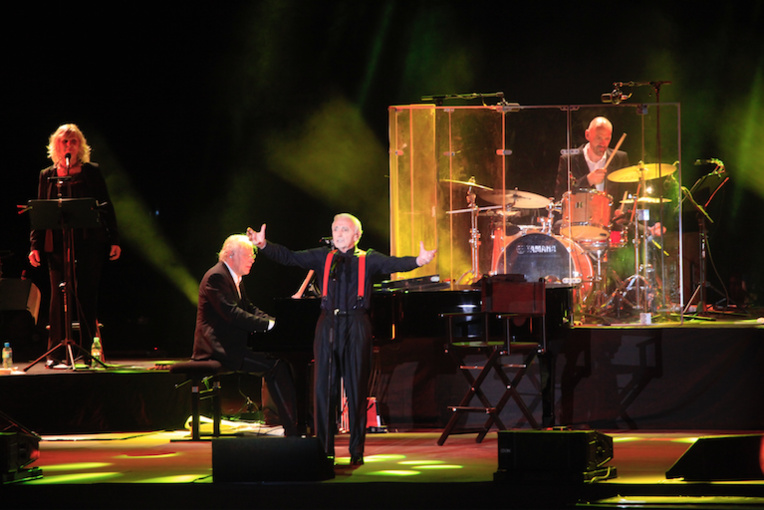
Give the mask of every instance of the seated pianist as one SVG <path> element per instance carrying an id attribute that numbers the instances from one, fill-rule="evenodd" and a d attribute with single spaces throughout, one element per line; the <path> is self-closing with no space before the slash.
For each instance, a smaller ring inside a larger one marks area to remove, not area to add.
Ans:
<path id="1" fill-rule="evenodd" d="M 241 283 L 242 277 L 248 275 L 255 260 L 255 248 L 246 235 L 232 235 L 226 239 L 219 253 L 219 261 L 206 272 L 200 284 L 192 360 L 218 360 L 226 370 L 247 372 L 264 378 L 271 397 L 277 406 L 281 424 L 287 436 L 299 436 L 296 412 L 296 393 L 289 365 L 285 361 L 263 353 L 257 353 L 249 349 L 247 343 L 251 333 L 268 331 L 275 325 L 275 319 L 261 311 L 250 302 Z"/>

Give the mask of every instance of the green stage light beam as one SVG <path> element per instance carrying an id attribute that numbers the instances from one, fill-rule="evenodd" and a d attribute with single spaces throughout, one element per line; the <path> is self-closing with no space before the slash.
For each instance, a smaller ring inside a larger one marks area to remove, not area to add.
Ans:
<path id="1" fill-rule="evenodd" d="M 97 134 L 90 137 L 92 147 L 97 147 L 99 160 L 104 170 L 104 175 L 117 216 L 121 238 L 160 274 L 179 289 L 189 300 L 191 304 L 196 305 L 198 298 L 198 283 L 183 264 L 173 247 L 168 244 L 149 207 L 140 197 L 127 173 L 109 148 L 108 143 Z"/>

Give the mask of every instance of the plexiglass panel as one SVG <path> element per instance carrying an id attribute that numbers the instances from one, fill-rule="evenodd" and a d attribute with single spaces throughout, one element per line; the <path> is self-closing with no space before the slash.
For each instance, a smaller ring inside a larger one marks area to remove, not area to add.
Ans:
<path id="1" fill-rule="evenodd" d="M 545 279 L 549 285 L 574 285 L 577 321 L 598 324 L 681 321 L 682 295 L 680 240 L 680 113 L 678 104 L 559 106 L 522 106 L 501 104 L 493 106 L 454 106 L 415 105 L 390 107 L 391 254 L 418 253 L 419 241 L 438 248 L 437 264 L 417 270 L 412 276 L 437 274 L 455 288 L 476 284 L 485 274 L 522 274 L 527 280 Z M 594 136 L 603 121 L 591 122 L 603 116 L 609 141 Z M 605 167 L 601 183 L 591 171 L 597 160 Z M 598 157 L 596 147 L 604 143 L 608 150 Z"/>

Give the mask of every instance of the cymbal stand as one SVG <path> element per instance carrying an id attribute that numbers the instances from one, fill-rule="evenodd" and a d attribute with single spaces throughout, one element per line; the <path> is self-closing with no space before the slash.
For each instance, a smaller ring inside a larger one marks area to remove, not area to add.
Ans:
<path id="1" fill-rule="evenodd" d="M 635 274 L 621 281 L 605 303 L 600 308 L 603 312 L 615 303 L 616 313 L 619 317 L 624 302 L 634 311 L 640 313 L 640 320 L 642 313 L 650 312 L 650 305 L 654 298 L 654 291 L 651 285 L 649 275 L 650 270 L 647 229 L 647 210 L 641 214 L 637 214 L 640 196 L 646 189 L 643 163 L 640 161 L 639 168 L 640 176 L 631 214 L 630 223 L 635 233 L 632 242 L 634 249 L 634 260 Z"/>
<path id="2" fill-rule="evenodd" d="M 467 204 L 470 211 L 470 219 L 471 223 L 469 243 L 471 247 L 471 269 L 460 276 L 457 283 L 472 284 L 479 280 L 481 275 L 479 268 L 479 261 L 480 233 L 478 227 L 478 214 L 479 208 L 476 203 L 476 196 L 472 186 L 469 186 L 466 194 Z"/>

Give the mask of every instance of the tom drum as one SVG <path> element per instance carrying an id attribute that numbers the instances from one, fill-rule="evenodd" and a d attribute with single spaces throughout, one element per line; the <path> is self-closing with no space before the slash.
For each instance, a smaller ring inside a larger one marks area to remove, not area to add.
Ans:
<path id="1" fill-rule="evenodd" d="M 611 196 L 591 188 L 565 192 L 562 199 L 562 220 L 560 233 L 578 242 L 584 242 L 591 244 L 602 242 L 607 243 L 609 238 L 609 229 L 612 200 Z"/>

